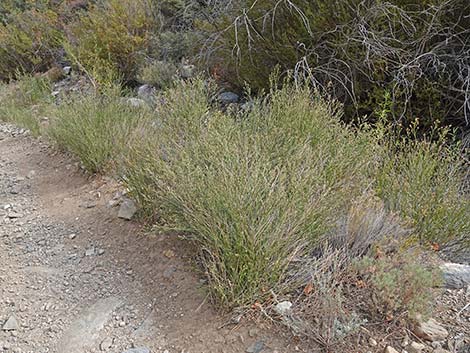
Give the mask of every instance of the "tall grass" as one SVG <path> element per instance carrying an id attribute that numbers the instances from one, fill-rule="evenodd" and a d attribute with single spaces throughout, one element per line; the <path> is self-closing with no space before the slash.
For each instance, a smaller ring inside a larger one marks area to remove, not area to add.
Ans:
<path id="1" fill-rule="evenodd" d="M 148 111 L 145 107 L 138 108 L 130 106 L 126 101 L 115 94 L 105 95 L 93 95 L 73 97 L 64 102 L 55 109 L 55 115 L 48 132 L 48 136 L 60 147 L 76 155 L 81 161 L 86 170 L 92 173 L 103 172 L 112 167 L 127 147 L 128 137 L 142 119 L 146 118 Z"/>
<path id="2" fill-rule="evenodd" d="M 8 122 L 13 122 L 31 131 L 33 135 L 37 136 L 41 133 L 40 119 L 46 115 L 49 107 L 52 103 L 52 99 L 50 87 L 50 83 L 47 78 L 39 77 L 23 76 L 19 81 L 9 84 L 0 83 L 0 120 Z"/>

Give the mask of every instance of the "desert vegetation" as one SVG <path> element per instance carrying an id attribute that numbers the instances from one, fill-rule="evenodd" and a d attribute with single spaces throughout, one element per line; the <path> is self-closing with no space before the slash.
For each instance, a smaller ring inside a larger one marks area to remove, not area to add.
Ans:
<path id="1" fill-rule="evenodd" d="M 467 139 L 470 107 L 470 5 L 462 0 L 354 1 L 217 1 L 153 0 L 107 1 L 4 1 L 0 7 L 0 119 L 22 125 L 77 157 L 87 172 L 116 175 L 139 206 L 142 219 L 158 231 L 179 233 L 195 245 L 197 263 L 212 299 L 226 309 L 256 310 L 289 326 L 296 334 L 305 334 L 329 349 L 370 321 L 401 325 L 430 312 L 430 289 L 440 285 L 439 272 L 419 261 L 422 254 L 455 241 L 468 248 L 470 228 Z M 229 104 L 220 99 L 220 91 L 235 90 L 238 102 Z M 283 302 L 295 303 L 288 316 L 276 306 Z"/>

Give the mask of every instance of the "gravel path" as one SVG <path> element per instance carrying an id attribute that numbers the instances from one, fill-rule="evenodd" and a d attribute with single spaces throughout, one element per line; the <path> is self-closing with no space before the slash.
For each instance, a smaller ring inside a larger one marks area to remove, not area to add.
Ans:
<path id="1" fill-rule="evenodd" d="M 0 352 L 73 353 L 106 351 L 120 353 L 133 348 L 135 353 L 156 352 L 181 353 L 244 352 L 256 343 L 264 342 L 263 352 L 288 352 L 300 349 L 289 346 L 288 341 L 280 335 L 267 334 L 263 327 L 251 325 L 221 327 L 230 319 L 214 312 L 214 308 L 208 302 L 199 278 L 195 274 L 190 259 L 191 249 L 174 235 L 145 234 L 138 224 L 117 218 L 117 209 L 109 203 L 120 189 L 113 181 L 103 178 L 86 178 L 70 160 L 38 140 L 30 138 L 26 131 L 0 123 L 0 259 L 3 269 L 0 273 Z"/>

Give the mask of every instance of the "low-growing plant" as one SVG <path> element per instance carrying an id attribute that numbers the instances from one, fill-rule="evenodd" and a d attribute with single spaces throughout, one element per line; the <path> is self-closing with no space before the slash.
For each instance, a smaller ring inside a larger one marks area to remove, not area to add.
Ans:
<path id="1" fill-rule="evenodd" d="M 91 173 L 102 172 L 111 168 L 121 157 L 128 145 L 128 138 L 131 133 L 147 115 L 148 111 L 147 107 L 134 107 L 124 98 L 115 93 L 111 93 L 107 96 L 101 95 L 95 95 L 72 97 L 65 101 L 56 108 L 47 135 L 61 147 L 77 156 L 81 161 L 85 169 Z"/>
<path id="2" fill-rule="evenodd" d="M 161 89 L 167 88 L 172 85 L 177 73 L 177 66 L 170 62 L 154 61 L 143 65 L 139 71 L 137 78 L 139 82 L 143 83 L 148 84 Z"/>
<path id="3" fill-rule="evenodd" d="M 381 318 L 390 321 L 398 319 L 403 315 L 409 318 L 414 318 L 418 315 L 428 315 L 432 310 L 432 289 L 442 284 L 438 269 L 427 269 L 417 261 L 417 256 L 411 252 L 395 252 L 387 255 L 378 247 L 374 254 L 355 261 L 354 267 L 357 271 L 358 277 L 356 284 L 358 292 L 363 292 L 362 298 L 367 298 L 364 308 L 365 312 L 373 318 Z"/>
<path id="4" fill-rule="evenodd" d="M 41 119 L 47 117 L 48 108 L 52 102 L 50 82 L 47 78 L 43 77 L 22 76 L 20 80 L 10 84 L 0 84 L 0 120 L 15 123 L 31 131 L 35 135 L 39 135 L 41 131 Z"/>

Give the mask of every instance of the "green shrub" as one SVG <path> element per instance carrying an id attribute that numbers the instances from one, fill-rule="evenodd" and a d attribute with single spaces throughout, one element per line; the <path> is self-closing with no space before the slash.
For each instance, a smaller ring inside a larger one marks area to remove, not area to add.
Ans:
<path id="1" fill-rule="evenodd" d="M 172 85 L 177 73 L 177 66 L 170 62 L 155 61 L 150 63 L 143 65 L 139 71 L 138 78 L 139 82 L 151 85 L 158 88 L 167 88 Z"/>
<path id="2" fill-rule="evenodd" d="M 0 120 L 14 123 L 30 130 L 35 135 L 39 135 L 41 131 L 40 119 L 46 117 L 50 105 L 52 101 L 50 83 L 45 77 L 39 77 L 23 76 L 20 80 L 14 83 L 0 85 Z"/>
<path id="3" fill-rule="evenodd" d="M 422 142 L 412 141 L 400 145 L 399 150 L 390 147 L 388 156 L 385 160 L 376 177 L 376 189 L 379 197 L 383 199 L 389 209 L 397 212 L 413 226 L 416 234 L 421 241 L 442 243 L 468 235 L 470 231 L 470 200 L 462 188 L 463 182 L 464 161 L 456 152 L 454 148 L 446 148 L 443 142 Z"/>
<path id="4" fill-rule="evenodd" d="M 48 130 L 48 136 L 62 148 L 72 153 L 80 159 L 86 170 L 93 173 L 98 172 L 103 172 L 112 166 L 121 156 L 123 152 L 127 147 L 128 137 L 148 112 L 145 107 L 141 108 L 132 107 L 127 101 L 114 94 L 108 96 L 92 95 L 75 97 L 63 102 L 54 112 L 54 117 Z"/>
<path id="5" fill-rule="evenodd" d="M 59 55 L 63 34 L 60 29 L 60 23 L 58 15 L 54 12 L 50 10 L 41 11 L 35 10 L 28 11 L 12 15 L 8 23 L 4 24 L 0 24 L 0 80 L 6 80 L 15 77 L 18 73 L 33 73 L 43 71 L 47 69 L 55 62 Z"/>
<path id="6" fill-rule="evenodd" d="M 210 110 L 207 86 L 200 80 L 188 85 L 183 83 L 165 95 L 165 104 L 157 111 L 158 123 L 144 129 L 145 133 L 135 139 L 123 173 L 125 182 L 141 205 L 149 212 L 160 216 L 160 221 L 190 232 L 199 246 L 213 295 L 226 305 L 245 305 L 266 297 L 271 289 L 277 290 L 293 258 L 304 255 L 318 239 L 335 225 L 338 215 L 344 211 L 351 200 L 365 187 L 367 173 L 375 151 L 367 134 L 355 134 L 340 123 L 329 105 L 317 97 L 312 101 L 308 89 L 285 88 L 281 90 L 273 90 L 268 100 L 256 102 L 252 111 L 238 119 Z"/>
<path id="7" fill-rule="evenodd" d="M 70 54 L 78 63 L 82 67 L 98 80 L 106 80 L 111 72 L 120 77 L 126 82 L 134 80 L 139 66 L 146 54 L 153 47 L 154 33 L 161 25 L 153 2 L 149 0 L 109 0 L 91 6 L 87 12 L 82 12 L 78 20 L 70 25 L 70 44 L 66 46 Z"/>

